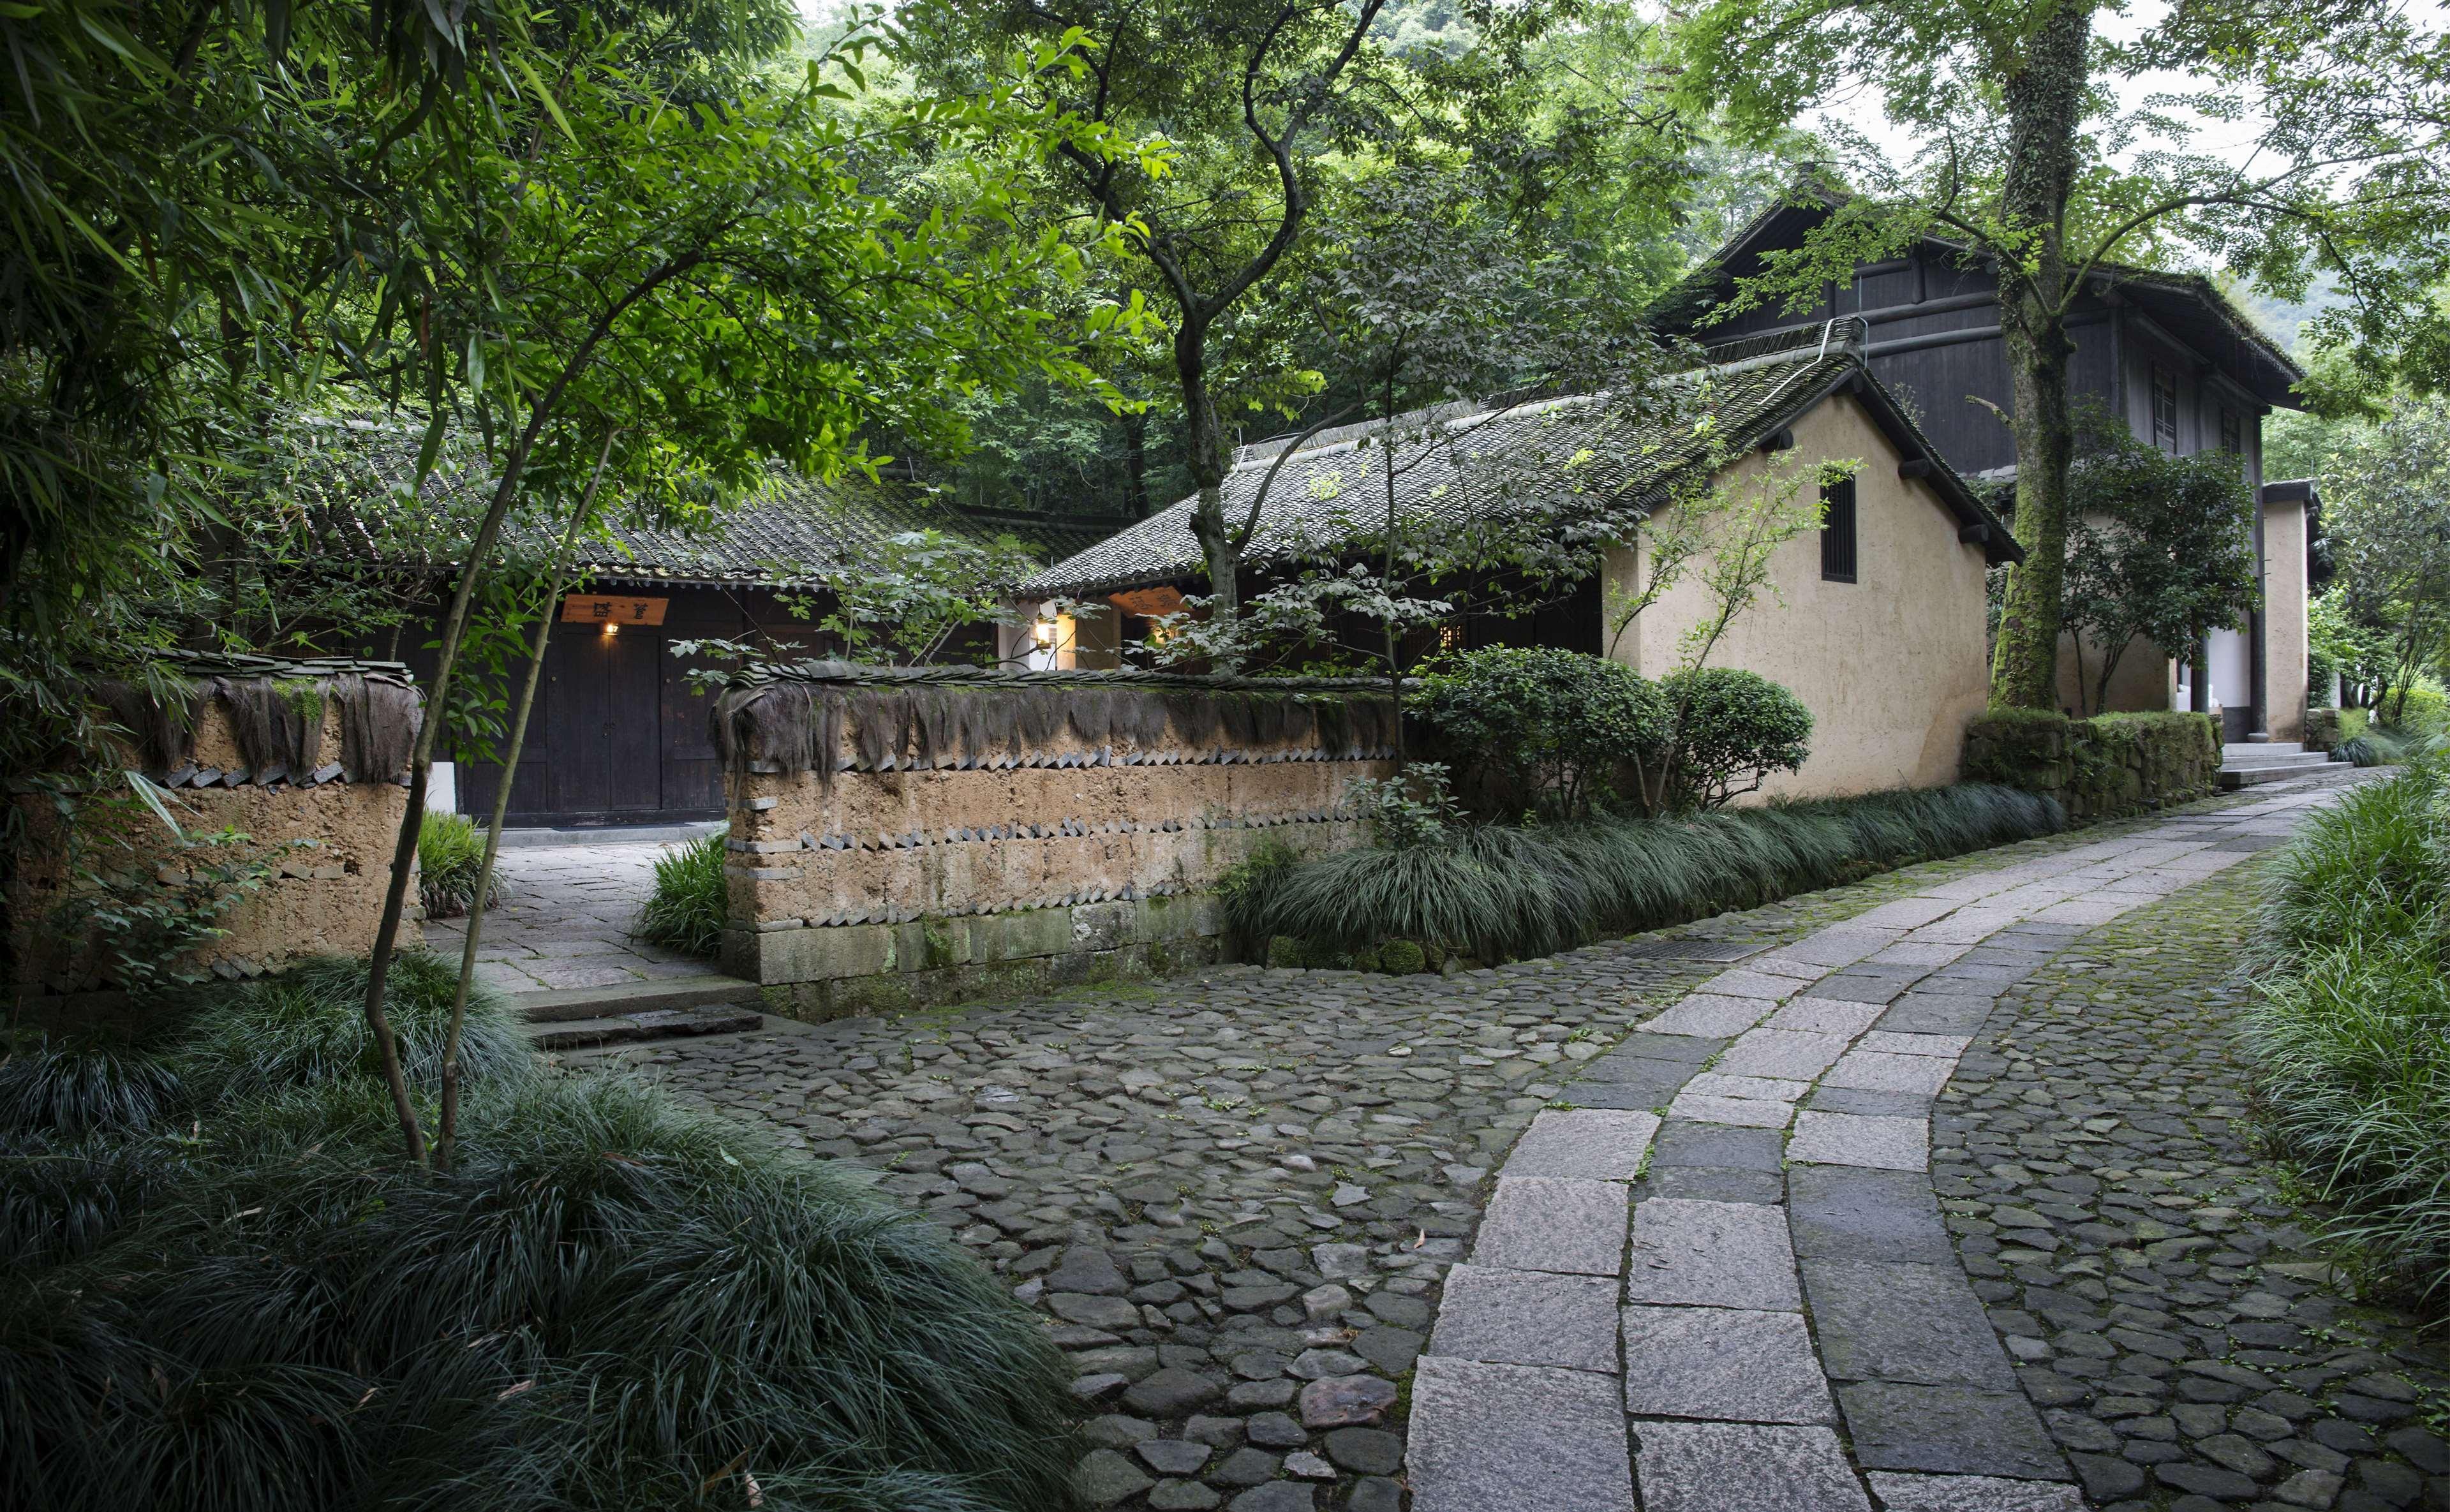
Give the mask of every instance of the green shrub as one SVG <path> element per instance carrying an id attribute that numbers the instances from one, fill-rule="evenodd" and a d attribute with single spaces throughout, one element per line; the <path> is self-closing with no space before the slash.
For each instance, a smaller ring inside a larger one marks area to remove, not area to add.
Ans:
<path id="1" fill-rule="evenodd" d="M 2389 727 L 2404 736 L 2431 736 L 2450 733 L 2450 700 L 2441 688 L 2427 681 L 2421 681 L 2401 692 L 2394 691 L 2376 711 L 2377 719 L 2386 715 Z"/>
<path id="2" fill-rule="evenodd" d="M 483 831 L 468 817 L 429 811 L 420 822 L 418 843 L 420 901 L 429 920 L 463 917 L 472 901 L 482 863 L 485 840 Z M 500 884 L 496 879 L 489 889 L 489 907 L 498 902 Z"/>
<path id="3" fill-rule="evenodd" d="M 1387 941 L 1379 950 L 1380 969 L 1388 974 L 1398 975 L 1417 974 L 1429 968 L 1426 954 L 1417 942 L 1400 939 Z"/>
<path id="4" fill-rule="evenodd" d="M 1531 810 L 1567 819 L 1586 816 L 1609 795 L 1620 766 L 1635 760 L 1656 764 L 1664 733 L 1664 708 L 1658 689 L 1626 666 L 1596 656 L 1554 648 L 1492 648 L 1468 652 L 1425 676 L 1406 698 L 1406 708 L 1427 725 L 1453 766 L 1468 805 L 1485 816 L 1509 816 Z"/>
<path id="5" fill-rule="evenodd" d="M 2450 886 L 2450 820 L 2444 817 L 2443 777 L 2438 765 L 2426 761 L 2391 779 L 2348 788 L 2334 804 L 2316 811 L 2268 864 L 2259 950 L 2275 963 L 2340 947 L 2347 942 L 2429 945 L 2442 938 L 2445 886 Z"/>
<path id="6" fill-rule="evenodd" d="M 2339 750 L 2344 743 L 2364 733 L 2370 721 L 2367 711 L 2356 708 L 2310 708 L 2306 715 L 2304 744 L 2309 750 L 2327 752 Z"/>
<path id="7" fill-rule="evenodd" d="M 1447 844 L 1463 819 L 1450 786 L 1449 767 L 1438 763 L 1410 763 L 1389 779 L 1357 779 L 1345 788 L 1344 806 L 1368 821 L 1375 843 L 1391 847 Z"/>
<path id="8" fill-rule="evenodd" d="M 1756 673 L 1734 669 L 1701 668 L 1671 675 L 1660 688 L 1668 706 L 1682 711 L 1676 729 L 1676 799 L 1682 805 L 1713 809 L 1742 794 L 1757 790 L 1769 776 L 1799 769 L 1808 755 L 1814 718 L 1799 699 L 1779 685 Z"/>
<path id="9" fill-rule="evenodd" d="M 167 1056 L 185 1082 L 224 1098 L 247 1096 L 286 1087 L 379 1074 L 379 1055 L 363 1015 L 368 972 L 361 960 L 331 957 L 310 960 L 276 976 L 202 995 L 202 1005 Z M 445 1040 L 457 978 L 457 962 L 414 949 L 395 956 L 387 979 L 387 1010 L 405 1074 L 416 1086 L 438 1089 Z M 523 1076 L 534 1064 L 517 1013 L 499 991 L 474 981 L 466 1007 L 460 1051 L 463 1083 Z"/>
<path id="10" fill-rule="evenodd" d="M 635 932 L 639 938 L 709 960 L 717 955 L 729 915 L 729 895 L 726 876 L 728 826 L 668 850 L 654 862 L 654 888 L 642 912 Z"/>
<path id="11" fill-rule="evenodd" d="M 2384 1276 L 2429 1299 L 2450 1285 L 2450 987 L 2432 955 L 2357 942 L 2306 958 L 2293 972 L 2262 984 L 2262 999 L 2246 1017 L 2245 1038 L 2257 1065 L 2271 1137 L 2304 1169 L 2318 1199 L 2341 1211 L 2328 1228 Z"/>
<path id="12" fill-rule="evenodd" d="M 2056 831 L 2065 820 L 2053 800 L 2003 787 L 1962 785 L 1657 819 L 1605 819 L 1576 824 L 1465 828 L 1446 846 L 1358 849 L 1274 867 L 1227 898 L 1229 917 L 1244 939 L 1276 939 L 1348 949 L 1380 941 L 1383 968 L 1396 940 L 1461 950 L 1485 961 L 1539 957 L 1586 941 L 1604 931 L 1654 928 L 1855 879 L 1881 869 Z"/>
<path id="13" fill-rule="evenodd" d="M 267 1058 L 241 1092 L 217 1048 L 109 1069 L 51 1055 L 40 1083 L 68 1091 L 12 1097 L 0 1140 L 0 1504 L 89 1512 L 155 1506 L 252 1512 L 354 1506 L 616 1509 L 763 1503 L 820 1512 L 1015 1512 L 1071 1506 L 1070 1369 L 1035 1318 L 935 1224 L 876 1193 L 868 1175 L 778 1150 L 757 1132 L 681 1108 L 653 1087 L 625 1077 L 495 1076 L 471 1087 L 454 1170 L 404 1169 L 387 1097 L 335 1019 L 309 1014 L 280 1032 L 301 1041 L 321 1025 L 330 1043 Z M 174 1113 L 148 1093 L 160 1067 L 192 1094 Z"/>
<path id="14" fill-rule="evenodd" d="M 2342 755 L 2358 767 L 2399 765 L 2406 759 L 2410 743 L 2397 731 L 2378 725 L 2344 742 L 2339 748 Z"/>
<path id="15" fill-rule="evenodd" d="M 2264 907 L 2258 1001 L 2246 1013 L 2242 1032 L 2255 1067 L 2266 1130 L 2279 1150 L 2301 1166 L 2319 1199 L 2338 1210 L 2332 1235 L 2353 1246 L 2382 1277 L 2436 1301 L 2450 1279 L 2450 982 L 2444 979 L 2445 884 L 2450 884 L 2450 817 L 2440 758 L 2427 752 L 2398 776 L 2350 791 L 2336 806 L 2315 813 L 2275 861 Z"/>
<path id="16" fill-rule="evenodd" d="M 2222 759 L 2217 722 L 2209 715 L 2180 711 L 2112 713 L 2076 721 L 2049 710 L 1993 710 L 1968 724 L 1962 771 L 1968 781 L 1996 783 L 2056 798 L 2075 819 L 2087 820 L 2202 797 L 2214 789 Z"/>

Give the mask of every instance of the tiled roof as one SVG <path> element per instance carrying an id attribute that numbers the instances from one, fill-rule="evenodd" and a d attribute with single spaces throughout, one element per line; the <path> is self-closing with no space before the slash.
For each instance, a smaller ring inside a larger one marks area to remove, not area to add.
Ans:
<path id="1" fill-rule="evenodd" d="M 1905 455 L 1933 462 L 1932 479 L 1964 525 L 1988 527 L 1993 554 L 2013 557 L 2012 542 L 1863 367 L 1860 321 L 1843 320 L 1719 350 L 1715 362 L 1674 380 L 1692 384 L 1693 403 L 1680 408 L 1674 425 L 1636 424 L 1622 408 L 1591 397 L 1570 397 L 1505 408 L 1452 407 L 1398 427 L 1394 465 L 1395 510 L 1412 530 L 1482 519 L 1530 495 L 1545 509 L 1570 508 L 1576 496 L 1639 504 L 1663 495 L 1680 472 L 1715 456 L 1742 452 L 1769 437 L 1840 386 L 1855 384 Z M 1302 444 L 1266 482 L 1280 449 L 1248 448 L 1225 482 L 1228 519 L 1244 519 L 1264 485 L 1267 493 L 1244 556 L 1250 563 L 1333 550 L 1385 517 L 1389 494 L 1386 451 L 1369 443 L 1373 425 L 1325 434 Z M 1189 526 L 1196 496 L 1177 503 L 1019 583 L 1017 593 L 1040 598 L 1112 591 L 1151 584 L 1205 579 L 1204 558 Z M 1713 423 L 1706 436 L 1696 433 L 1705 415 Z"/>
<path id="2" fill-rule="evenodd" d="M 693 533 L 614 525 L 586 568 L 595 582 L 782 583 L 822 577 L 826 569 L 856 557 L 897 534 L 930 529 L 981 543 L 1010 533 L 1041 560 L 1051 560 L 1111 529 L 1113 523 L 960 507 L 913 484 L 858 479 L 823 482 L 778 468 L 768 485 L 718 516 L 706 532 Z"/>
<path id="3" fill-rule="evenodd" d="M 1080 549 L 1115 528 L 1115 520 L 962 507 L 919 484 L 852 477 L 824 482 L 777 465 L 767 484 L 695 529 L 657 528 L 635 523 L 615 507 L 602 512 L 608 523 L 582 544 L 583 561 L 573 565 L 593 583 L 742 586 L 807 584 L 898 534 L 931 529 L 983 544 L 1009 533 L 1042 562 Z M 327 516 L 324 538 L 333 550 L 418 569 L 457 558 L 493 477 L 476 467 L 430 475 L 425 491 L 427 532 L 391 522 L 379 540 L 366 523 L 368 510 L 392 508 L 411 471 L 416 437 L 403 435 L 399 447 L 362 447 L 351 461 L 352 476 L 330 493 L 343 501 Z M 515 545 L 543 552 L 554 544 L 541 528 L 522 532 L 514 524 Z"/>

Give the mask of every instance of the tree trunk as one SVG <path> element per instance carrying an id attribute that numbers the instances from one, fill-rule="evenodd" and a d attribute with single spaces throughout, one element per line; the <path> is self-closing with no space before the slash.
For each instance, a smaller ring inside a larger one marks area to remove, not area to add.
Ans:
<path id="1" fill-rule="evenodd" d="M 2031 42 L 2022 68 L 2010 76 L 2005 92 L 2011 127 L 2001 207 L 2011 231 L 2028 238 L 2017 266 L 2003 258 L 1998 267 L 2003 339 L 2009 368 L 2017 464 L 2014 533 L 2026 556 L 2010 573 L 1992 681 L 1991 706 L 2048 710 L 2057 707 L 2057 654 L 2062 622 L 2069 475 L 2074 446 L 2067 368 L 2074 346 L 2067 335 L 2066 216 L 2077 167 L 2075 141 L 2084 107 L 2090 13 L 2087 7 L 2067 4 L 2052 13 Z"/>
<path id="2" fill-rule="evenodd" d="M 460 965 L 447 1032 L 441 1073 L 441 1095 L 435 1155 L 438 1167 L 448 1171 L 455 1161 L 458 1128 L 460 1049 L 467 1002 L 470 996 L 491 883 L 518 763 L 556 617 L 554 611 L 565 586 L 564 571 L 572 550 L 592 518 L 602 475 L 618 432 L 608 435 L 591 477 L 556 552 L 526 673 L 504 754 L 479 872 L 472 895 Z"/>
<path id="3" fill-rule="evenodd" d="M 1147 485 L 1147 460 L 1146 450 L 1147 417 L 1144 410 L 1130 410 L 1118 417 L 1123 431 L 1125 449 L 1125 498 L 1127 507 L 1134 519 L 1147 519 L 1154 512 Z"/>
<path id="4" fill-rule="evenodd" d="M 1207 611 L 1212 622 L 1228 631 L 1238 617 L 1238 579 L 1242 540 L 1225 512 L 1224 484 L 1233 463 L 1223 428 L 1205 380 L 1204 324 L 1186 313 L 1175 340 L 1175 359 L 1187 420 L 1188 462 L 1197 492 L 1191 526 L 1206 563 L 1212 601 Z M 1223 648 L 1217 671 L 1237 670 L 1237 656 L 1229 635 L 1219 643 Z"/>

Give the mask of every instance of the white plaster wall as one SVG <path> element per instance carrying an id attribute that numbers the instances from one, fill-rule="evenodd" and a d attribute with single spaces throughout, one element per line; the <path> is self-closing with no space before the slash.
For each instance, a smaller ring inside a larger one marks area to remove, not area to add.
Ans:
<path id="1" fill-rule="evenodd" d="M 1775 779 L 1760 795 L 1828 796 L 1950 783 L 1957 777 L 1964 729 L 1987 703 L 1984 562 L 1982 547 L 1959 542 L 1954 517 L 1929 483 L 1897 476 L 1898 455 L 1857 399 L 1838 393 L 1795 422 L 1792 451 L 1751 455 L 1729 472 L 1739 484 L 1758 479 L 1765 469 L 1808 468 L 1824 459 L 1857 458 L 1857 573 L 1854 584 L 1822 580 L 1818 533 L 1808 531 L 1779 548 L 1771 564 L 1774 589 L 1735 623 L 1709 658 L 1709 665 L 1755 670 L 1797 693 L 1816 718 L 1811 754 L 1800 772 Z M 1612 653 L 1650 677 L 1665 675 L 1678 666 L 1680 636 L 1708 611 L 1707 591 L 1690 572 L 1619 638 Z M 1635 551 L 1610 552 L 1604 589 L 1607 605 L 1621 604 L 1638 582 Z"/>
<path id="2" fill-rule="evenodd" d="M 2267 718 L 2270 736 L 2276 742 L 2302 742 L 2308 684 L 2306 659 L 2308 646 L 2306 549 L 2304 507 L 2301 501 L 2272 502 L 2264 506 L 2265 663 L 2267 683 Z"/>

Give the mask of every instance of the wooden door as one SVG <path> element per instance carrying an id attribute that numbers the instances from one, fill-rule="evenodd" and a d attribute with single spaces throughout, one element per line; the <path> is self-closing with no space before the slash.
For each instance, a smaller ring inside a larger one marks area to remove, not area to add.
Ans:
<path id="1" fill-rule="evenodd" d="M 660 655 L 660 702 L 662 794 L 663 807 L 676 819 L 720 818 L 725 804 L 720 760 L 710 738 L 708 717 L 712 696 L 693 691 L 687 673 L 691 667 L 711 665 L 708 657 L 682 658 L 671 653 L 671 641 L 690 636 L 667 637 Z"/>
<path id="2" fill-rule="evenodd" d="M 612 820 L 650 817 L 663 806 L 659 753 L 660 696 L 659 677 L 664 637 L 651 630 L 608 634 L 593 626 L 556 627 L 548 669 L 554 722 L 554 810 L 561 818 Z"/>

